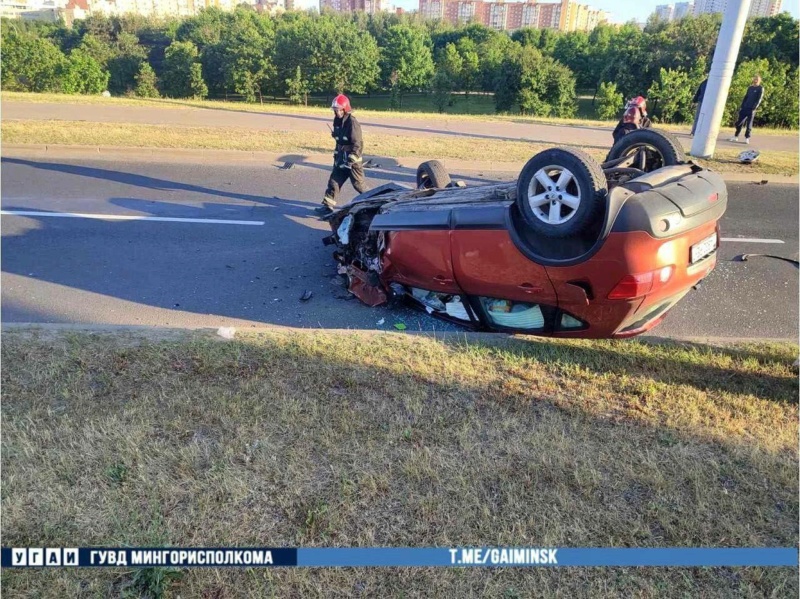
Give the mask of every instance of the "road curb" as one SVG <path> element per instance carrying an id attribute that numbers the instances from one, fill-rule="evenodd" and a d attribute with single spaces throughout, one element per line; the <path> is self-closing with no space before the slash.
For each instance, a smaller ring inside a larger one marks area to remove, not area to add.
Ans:
<path id="1" fill-rule="evenodd" d="M 290 162 L 297 164 L 327 164 L 331 162 L 331 154 L 300 154 L 259 151 L 171 148 L 45 144 L 20 144 L 8 143 L 2 145 L 2 156 L 7 157 L 19 155 L 38 155 L 76 157 L 106 158 L 110 155 L 149 161 L 196 162 L 254 162 L 265 164 L 281 165 Z M 477 161 L 419 156 L 409 157 L 385 157 L 366 154 L 365 158 L 369 159 L 385 168 L 405 168 L 414 169 L 422 162 L 435 159 L 440 160 L 452 171 L 508 173 L 519 173 L 525 162 Z M 800 176 L 774 175 L 755 171 L 751 173 L 720 173 L 725 181 L 733 183 L 751 182 L 761 184 L 800 184 Z"/>
<path id="2" fill-rule="evenodd" d="M 218 337 L 217 332 L 220 327 L 235 329 L 237 333 L 252 334 L 281 332 L 298 333 L 322 333 L 336 335 L 379 335 L 383 334 L 420 336 L 437 339 L 478 341 L 528 340 L 541 342 L 558 341 L 562 340 L 543 337 L 469 331 L 400 331 L 376 329 L 339 329 L 309 328 L 274 325 L 268 325 L 253 327 L 230 327 L 224 324 L 219 327 L 200 326 L 194 327 L 184 327 L 149 325 L 121 325 L 70 323 L 13 323 L 5 322 L 0 325 L 0 332 L 55 333 L 138 334 L 150 337 L 163 337 L 173 338 L 177 335 L 190 334 L 206 334 Z M 644 335 L 631 340 L 610 340 L 614 343 L 629 343 L 637 341 L 652 344 L 703 344 L 713 346 L 722 346 L 745 343 L 798 343 L 798 339 L 793 338 L 741 337 L 719 337 L 687 336 L 669 337 Z"/>

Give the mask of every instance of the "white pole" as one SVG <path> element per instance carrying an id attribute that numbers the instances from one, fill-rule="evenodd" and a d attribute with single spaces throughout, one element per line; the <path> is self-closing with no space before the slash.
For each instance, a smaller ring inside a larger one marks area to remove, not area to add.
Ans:
<path id="1" fill-rule="evenodd" d="M 750 6 L 752 0 L 728 0 L 727 9 L 724 15 L 713 58 L 705 95 L 702 103 L 699 117 L 691 149 L 691 156 L 709 158 L 713 156 L 736 62 Z"/>

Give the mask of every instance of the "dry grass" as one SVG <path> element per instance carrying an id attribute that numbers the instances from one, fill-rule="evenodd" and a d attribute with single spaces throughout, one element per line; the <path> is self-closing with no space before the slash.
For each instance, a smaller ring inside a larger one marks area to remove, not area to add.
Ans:
<path id="1" fill-rule="evenodd" d="M 167 108 L 209 108 L 234 111 L 282 113 L 289 114 L 330 115 L 330 110 L 323 107 L 300 106 L 283 103 L 250 104 L 246 103 L 209 100 L 171 99 L 162 98 L 152 99 L 129 97 L 120 97 L 106 98 L 99 96 L 67 95 L 63 94 L 13 92 L 3 91 L 0 95 L 0 100 L 21 102 L 131 106 L 143 106 Z M 398 111 L 358 109 L 358 114 L 363 117 L 427 118 L 439 121 L 443 118 L 449 119 L 494 122 L 515 122 L 531 124 L 538 123 L 546 124 L 606 127 L 614 127 L 617 122 L 593 119 L 563 118 L 500 114 L 475 115 L 459 114 L 445 114 L 407 110 Z M 774 136 L 797 135 L 797 130 L 758 127 L 758 135 Z M 689 132 L 690 125 L 658 124 L 659 128 L 663 128 L 675 132 Z"/>
<path id="2" fill-rule="evenodd" d="M 12 331 L 3 338 L 3 545 L 12 546 L 162 545 L 197 546 L 442 546 L 483 544 L 583 546 L 796 546 L 798 542 L 797 381 L 790 368 L 799 348 L 790 344 L 748 345 L 726 348 L 629 342 L 556 342 L 533 340 L 467 344 L 392 334 L 269 333 L 224 343 L 197 335 L 165 341 L 82 334 L 47 337 Z M 614 569 L 547 570 L 369 569 L 317 570 L 189 570 L 172 582 L 169 596 L 204 597 L 413 596 L 417 597 L 630 596 L 797 596 L 796 569 Z M 3 571 L 4 591 L 22 597 L 117 596 L 132 592 L 130 570 Z"/>
<path id="3" fill-rule="evenodd" d="M 326 132 L 303 131 L 256 131 L 249 129 L 132 124 L 94 123 L 88 128 L 84 122 L 72 121 L 20 121 L 4 121 L 2 129 L 2 141 L 6 143 L 135 147 L 144 148 L 200 149 L 305 153 L 328 153 L 332 150 L 330 137 Z M 434 135 L 426 135 L 424 139 L 414 136 L 376 134 L 370 136 L 366 156 L 374 156 L 369 149 L 380 148 L 380 156 L 395 158 L 436 158 L 486 161 L 487 157 L 502 157 L 502 160 L 492 159 L 499 169 L 515 170 L 536 153 L 552 146 L 549 144 L 498 140 L 492 141 L 477 137 Z M 721 172 L 743 172 L 757 174 L 798 175 L 798 153 L 776 151 L 767 153 L 754 165 L 746 166 L 735 160 L 739 150 L 721 150 L 715 160 L 698 161 Z M 608 149 L 586 148 L 576 144 L 598 160 L 604 160 Z"/>

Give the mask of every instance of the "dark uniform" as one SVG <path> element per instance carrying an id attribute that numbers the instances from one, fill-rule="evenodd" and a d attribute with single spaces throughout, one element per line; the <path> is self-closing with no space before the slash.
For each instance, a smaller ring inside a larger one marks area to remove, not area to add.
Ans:
<path id="1" fill-rule="evenodd" d="M 328 183 L 323 202 L 330 208 L 334 207 L 341 187 L 349 178 L 354 188 L 360 193 L 366 192 L 366 184 L 362 159 L 363 141 L 360 124 L 352 114 L 348 112 L 342 118 L 334 117 L 332 136 L 336 141 L 336 150 L 334 156 L 334 165 Z"/>
<path id="2" fill-rule="evenodd" d="M 692 102 L 697 105 L 691 131 L 691 135 L 695 134 L 697 125 L 700 117 L 700 113 L 708 82 L 708 78 L 706 78 L 700 84 L 693 98 Z"/>
<path id="3" fill-rule="evenodd" d="M 756 110 L 763 99 L 764 92 L 763 87 L 760 85 L 751 85 L 748 89 L 742 102 L 736 122 L 736 128 L 734 136 L 737 139 L 742 129 L 746 124 L 745 137 L 748 140 L 751 136 L 753 122 Z"/>

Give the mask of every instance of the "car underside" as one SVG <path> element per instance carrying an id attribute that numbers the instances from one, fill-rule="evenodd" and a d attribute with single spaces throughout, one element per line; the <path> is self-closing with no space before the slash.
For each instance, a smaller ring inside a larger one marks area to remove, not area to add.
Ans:
<path id="1" fill-rule="evenodd" d="M 580 150 L 549 149 L 531 158 L 516 182 L 469 186 L 451 180 L 438 161 L 420 164 L 415 190 L 391 183 L 369 191 L 327 217 L 333 233 L 324 242 L 337 247 L 334 253 L 340 275 L 346 276 L 349 290 L 371 307 L 405 298 L 432 315 L 475 329 L 553 336 L 598 338 L 629 337 L 650 329 L 714 268 L 719 241 L 718 221 L 726 209 L 727 191 L 720 175 L 686 161 L 676 139 L 653 129 L 632 133 L 621 152 L 616 145 L 602 166 Z"/>

